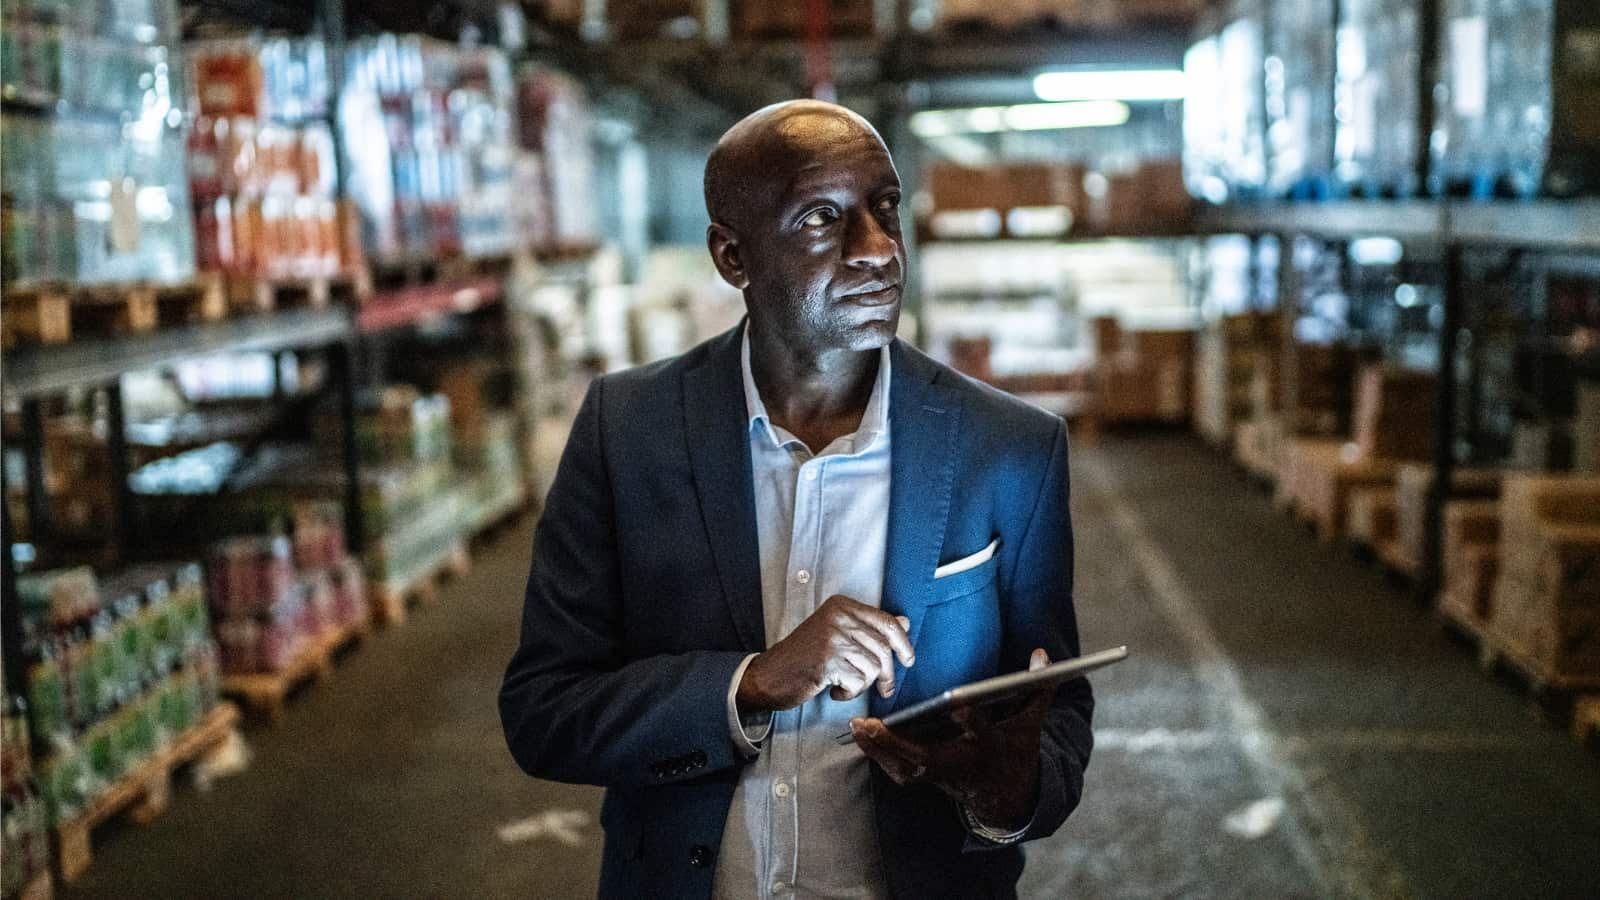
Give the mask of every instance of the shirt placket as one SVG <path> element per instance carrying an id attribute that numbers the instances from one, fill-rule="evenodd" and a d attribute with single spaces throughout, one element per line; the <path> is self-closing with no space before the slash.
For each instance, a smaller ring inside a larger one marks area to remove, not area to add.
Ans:
<path id="1" fill-rule="evenodd" d="M 800 450 L 793 455 L 795 484 L 788 575 L 785 586 L 784 633 L 791 633 L 813 612 L 818 604 L 821 518 L 819 478 L 807 476 L 820 471 L 821 462 Z M 804 764 L 801 736 L 807 719 L 820 713 L 821 696 L 792 711 L 780 765 L 774 767 L 772 783 L 774 865 L 769 870 L 774 874 L 769 889 L 774 897 L 793 895 L 800 852 L 798 826 L 800 775 Z"/>

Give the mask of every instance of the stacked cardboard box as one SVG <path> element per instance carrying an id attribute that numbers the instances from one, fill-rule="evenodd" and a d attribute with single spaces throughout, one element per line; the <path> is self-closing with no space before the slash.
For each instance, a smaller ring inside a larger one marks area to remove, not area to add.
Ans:
<path id="1" fill-rule="evenodd" d="M 605 7 L 607 27 L 611 37 L 621 40 L 645 40 L 658 38 L 699 36 L 703 14 L 699 0 L 609 0 Z"/>
<path id="2" fill-rule="evenodd" d="M 1442 584 L 1438 602 L 1440 611 L 1450 618 L 1474 628 L 1480 628 L 1487 619 L 1492 605 L 1494 586 L 1498 574 L 1500 523 L 1499 500 L 1452 500 L 1445 505 L 1442 541 Z"/>
<path id="3" fill-rule="evenodd" d="M 1264 369 L 1275 347 L 1276 315 L 1260 313 L 1243 313 L 1221 317 L 1197 335 L 1193 412 L 1198 432 L 1213 444 L 1226 445 L 1233 436 L 1234 425 L 1253 416 L 1252 383 L 1256 372 Z"/>
<path id="4" fill-rule="evenodd" d="M 797 39 L 807 35 L 810 3 L 772 2 L 768 0 L 740 0 L 732 6 L 733 31 L 737 37 L 753 40 L 770 39 Z M 832 0 L 827 3 L 827 33 L 831 38 L 869 36 L 874 28 L 874 0 Z"/>
<path id="5" fill-rule="evenodd" d="M 1113 234 L 1179 234 L 1187 227 L 1192 211 L 1192 200 L 1184 184 L 1181 161 L 1176 160 L 1146 161 L 1133 170 L 1110 176 L 1107 189 L 1090 208 L 1090 225 L 1095 231 Z"/>
<path id="6" fill-rule="evenodd" d="M 1573 424 L 1573 442 L 1574 470 L 1582 474 L 1600 475 L 1600 381 L 1582 381 L 1576 385 L 1576 408 Z"/>
<path id="7" fill-rule="evenodd" d="M 1149 421 L 1182 422 L 1188 414 L 1188 381 L 1191 365 L 1192 330 L 1161 331 L 1155 330 L 1125 331 L 1108 326 L 1097 327 L 1097 343 L 1102 345 L 1096 365 L 1096 404 L 1100 416 L 1107 421 Z M 1114 335 L 1121 340 L 1121 348 L 1110 355 L 1102 353 Z"/>
<path id="8" fill-rule="evenodd" d="M 1296 406 L 1286 424 L 1295 435 L 1327 437 L 1345 434 L 1349 416 L 1353 360 L 1349 348 L 1342 345 L 1298 344 L 1294 353 Z"/>
<path id="9" fill-rule="evenodd" d="M 1089 218 L 1088 199 L 1083 187 L 1085 169 L 1079 164 L 1043 162 L 1018 163 L 982 167 L 972 167 L 949 163 L 935 163 L 928 166 L 925 175 L 934 211 L 952 211 L 994 209 L 1004 214 L 1017 208 L 1065 207 L 1069 212 L 1068 227 L 1081 227 Z"/>
<path id="10" fill-rule="evenodd" d="M 1251 474 L 1275 483 L 1280 468 L 1283 431 L 1280 420 L 1275 416 L 1267 416 L 1240 423 L 1236 427 L 1234 433 L 1234 451 L 1236 461 Z"/>
<path id="11" fill-rule="evenodd" d="M 1395 492 L 1397 507 L 1397 535 L 1390 562 L 1403 571 L 1414 572 L 1420 570 L 1426 551 L 1428 497 L 1434 481 L 1433 468 L 1424 464 L 1408 463 L 1396 469 Z M 1452 473 L 1450 498 L 1455 499 L 1488 500 L 1499 497 L 1504 470 L 1480 468 L 1460 468 Z"/>
<path id="12" fill-rule="evenodd" d="M 1435 377 L 1431 374 L 1381 364 L 1362 367 L 1357 381 L 1353 428 L 1356 445 L 1364 458 L 1423 460 L 1430 458 L 1433 447 L 1433 415 L 1435 403 Z"/>
<path id="13" fill-rule="evenodd" d="M 1492 643 L 1541 680 L 1556 687 L 1600 686 L 1600 477 L 1513 475 L 1506 478 L 1502 496 L 1501 564 L 1485 631 Z"/>
<path id="14" fill-rule="evenodd" d="M 1394 539 L 1397 525 L 1397 506 L 1394 488 L 1385 486 L 1355 488 L 1350 493 L 1348 503 L 1346 533 L 1351 542 L 1358 545 L 1375 548 L 1380 547 Z"/>
<path id="15" fill-rule="evenodd" d="M 1277 502 L 1316 526 L 1319 538 L 1330 543 L 1343 534 L 1350 492 L 1361 486 L 1384 486 L 1393 484 L 1396 463 L 1388 460 L 1363 460 L 1350 453 L 1345 443 L 1338 440 L 1299 438 L 1287 440 L 1280 453 Z"/>

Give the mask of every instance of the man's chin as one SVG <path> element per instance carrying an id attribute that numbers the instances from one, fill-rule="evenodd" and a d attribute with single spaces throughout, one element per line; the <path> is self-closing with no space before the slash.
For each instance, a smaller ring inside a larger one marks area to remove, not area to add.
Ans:
<path id="1" fill-rule="evenodd" d="M 897 336 L 898 314 L 885 319 L 874 319 L 862 322 L 851 328 L 848 337 L 848 345 L 851 350 L 866 351 L 879 349 L 891 343 Z"/>

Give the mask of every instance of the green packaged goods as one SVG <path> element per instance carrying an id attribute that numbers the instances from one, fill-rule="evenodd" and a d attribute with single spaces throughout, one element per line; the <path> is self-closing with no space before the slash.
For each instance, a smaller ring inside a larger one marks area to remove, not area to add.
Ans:
<path id="1" fill-rule="evenodd" d="M 20 575 L 17 579 L 18 598 L 24 616 L 47 627 L 55 627 L 86 619 L 100 610 L 100 590 L 93 571 L 88 566 Z"/>
<path id="2" fill-rule="evenodd" d="M 31 668 L 29 675 L 29 711 L 35 736 L 42 743 L 57 744 L 71 741 L 72 725 L 69 713 L 66 679 L 52 648 L 46 648 L 42 656 Z"/>
<path id="3" fill-rule="evenodd" d="M 52 754 L 40 767 L 39 783 L 52 822 L 59 823 L 69 820 L 79 813 L 92 796 L 94 783 L 83 754 L 74 750 Z"/>
<path id="4" fill-rule="evenodd" d="M 80 743 L 92 782 L 98 787 L 116 780 L 124 772 L 123 761 L 119 751 L 120 743 L 117 737 L 117 718 L 109 718 L 99 722 L 83 733 Z"/>
<path id="5" fill-rule="evenodd" d="M 163 743 L 169 741 L 195 724 L 198 699 L 196 678 L 186 673 L 177 673 L 167 680 L 158 694 L 158 723 L 164 735 Z"/>
<path id="6" fill-rule="evenodd" d="M 148 698 L 125 707 L 114 719 L 115 725 L 113 732 L 116 752 L 122 771 L 129 771 L 153 753 L 157 745 L 157 706 Z"/>

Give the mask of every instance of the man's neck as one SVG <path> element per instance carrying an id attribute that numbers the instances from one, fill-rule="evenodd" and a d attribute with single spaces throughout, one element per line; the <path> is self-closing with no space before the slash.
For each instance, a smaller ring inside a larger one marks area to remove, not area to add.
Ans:
<path id="1" fill-rule="evenodd" d="M 753 328 L 750 333 L 752 375 L 771 421 L 802 440 L 814 452 L 820 451 L 834 440 L 857 430 L 872 394 L 878 372 L 881 351 L 828 351 L 814 355 L 778 340 L 766 340 Z"/>

